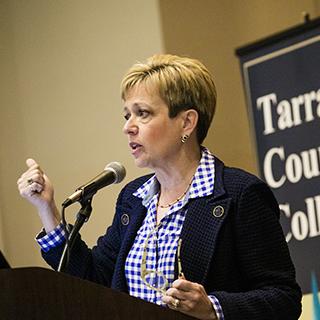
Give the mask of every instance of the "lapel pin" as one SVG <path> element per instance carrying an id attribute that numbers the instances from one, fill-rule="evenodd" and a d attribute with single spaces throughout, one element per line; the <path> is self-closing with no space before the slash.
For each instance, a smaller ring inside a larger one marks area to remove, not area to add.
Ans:
<path id="1" fill-rule="evenodd" d="M 213 210 L 213 214 L 216 218 L 220 218 L 224 213 L 224 208 L 221 206 L 216 206 Z"/>
<path id="2" fill-rule="evenodd" d="M 125 226 L 129 224 L 129 216 L 127 214 L 123 214 L 121 217 L 121 223 Z"/>

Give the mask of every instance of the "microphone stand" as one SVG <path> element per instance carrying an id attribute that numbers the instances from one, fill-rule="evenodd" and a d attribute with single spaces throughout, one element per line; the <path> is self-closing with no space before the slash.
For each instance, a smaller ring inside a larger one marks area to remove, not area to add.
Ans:
<path id="1" fill-rule="evenodd" d="M 85 200 L 81 201 L 81 208 L 77 215 L 77 219 L 72 230 L 71 231 L 69 236 L 67 240 L 66 238 L 66 242 L 60 261 L 59 266 L 57 270 L 59 272 L 65 272 L 67 268 L 69 260 L 69 257 L 70 251 L 74 243 L 76 236 L 85 222 L 88 220 L 91 214 L 92 210 L 91 201 L 92 203 L 92 197 Z"/>

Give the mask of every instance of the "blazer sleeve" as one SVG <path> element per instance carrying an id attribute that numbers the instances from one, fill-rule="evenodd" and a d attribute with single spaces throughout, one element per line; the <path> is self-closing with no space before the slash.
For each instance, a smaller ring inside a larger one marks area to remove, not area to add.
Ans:
<path id="1" fill-rule="evenodd" d="M 97 242 L 97 245 L 90 249 L 82 239 L 80 234 L 77 235 L 73 246 L 70 252 L 70 257 L 68 266 L 66 272 L 77 277 L 101 284 L 110 287 L 118 255 L 121 245 L 119 230 L 118 226 L 119 222 L 118 215 L 115 214 L 112 225 L 108 227 L 106 234 L 100 237 Z M 65 245 L 65 240 L 56 247 L 51 249 L 47 252 L 42 251 L 41 254 L 44 259 L 53 269 L 57 270 L 58 268 L 60 259 Z M 122 204 L 123 189 L 117 200 L 117 207 Z"/>

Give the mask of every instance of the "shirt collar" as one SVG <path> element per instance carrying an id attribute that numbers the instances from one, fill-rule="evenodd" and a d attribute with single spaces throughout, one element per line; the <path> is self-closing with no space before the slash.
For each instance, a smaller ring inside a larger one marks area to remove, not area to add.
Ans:
<path id="1" fill-rule="evenodd" d="M 192 184 L 184 200 L 185 203 L 191 198 L 195 198 L 207 196 L 213 193 L 215 171 L 215 167 L 214 156 L 206 147 L 201 146 L 201 159 L 193 180 Z M 156 177 L 156 173 L 153 176 L 133 193 L 133 195 L 144 200 L 142 203 L 145 207 L 159 191 L 159 183 Z"/>

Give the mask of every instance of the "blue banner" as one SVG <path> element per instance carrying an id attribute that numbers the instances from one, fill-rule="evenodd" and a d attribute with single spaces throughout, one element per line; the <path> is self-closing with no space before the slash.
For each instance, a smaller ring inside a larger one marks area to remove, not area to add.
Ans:
<path id="1" fill-rule="evenodd" d="M 297 280 L 301 287 L 304 294 L 312 292 L 311 274 L 314 274 L 314 279 L 320 279 L 320 20 L 316 20 L 311 23 L 289 30 L 236 51 L 240 59 L 247 107 L 252 129 L 259 165 L 260 177 L 267 182 L 272 189 L 279 203 L 281 211 L 281 222 L 297 272 Z"/>

